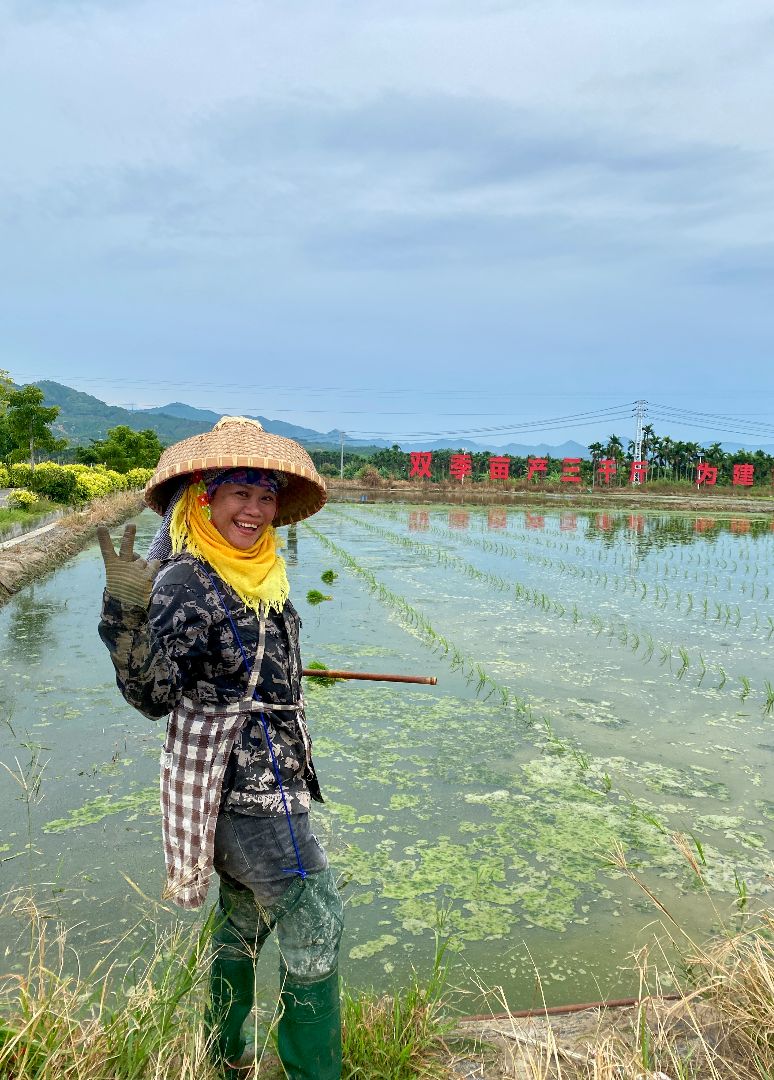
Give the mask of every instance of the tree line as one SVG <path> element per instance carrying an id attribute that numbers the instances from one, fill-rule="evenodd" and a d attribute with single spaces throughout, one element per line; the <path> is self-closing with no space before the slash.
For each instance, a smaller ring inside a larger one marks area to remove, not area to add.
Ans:
<path id="1" fill-rule="evenodd" d="M 648 461 L 647 482 L 660 481 L 667 483 L 696 483 L 697 467 L 700 460 L 718 468 L 717 485 L 732 484 L 734 465 L 749 464 L 754 467 L 754 486 L 770 486 L 774 477 L 774 457 L 762 450 L 726 452 L 718 441 L 704 446 L 700 442 L 675 440 L 668 436 L 658 436 L 650 425 L 643 429 L 641 460 Z M 411 471 L 411 453 L 394 446 L 367 453 L 345 451 L 344 478 L 355 479 L 408 479 Z M 581 482 L 589 486 L 599 482 L 598 465 L 605 460 L 616 462 L 616 472 L 611 482 L 615 485 L 628 486 L 630 465 L 634 460 L 635 442 L 612 433 L 606 440 L 589 443 L 590 459 L 579 462 Z M 451 479 L 451 460 L 454 455 L 470 452 L 472 481 L 490 480 L 490 458 L 503 454 L 499 449 L 471 452 L 461 449 L 433 449 L 431 480 L 439 483 Z M 317 449 L 309 452 L 322 475 L 332 477 L 340 476 L 340 450 Z M 560 483 L 564 459 L 548 456 L 546 470 L 537 482 Z M 540 455 L 521 456 L 507 455 L 510 459 L 509 479 L 517 480 L 526 477 L 528 461 Z"/>

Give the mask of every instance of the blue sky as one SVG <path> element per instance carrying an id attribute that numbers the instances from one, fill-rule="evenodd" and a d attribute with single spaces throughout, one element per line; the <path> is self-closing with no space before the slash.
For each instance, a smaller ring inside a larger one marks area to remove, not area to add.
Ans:
<path id="1" fill-rule="evenodd" d="M 118 404 L 159 405 L 175 399 L 221 411 L 257 413 L 316 428 L 407 439 L 423 433 L 512 429 L 489 441 L 589 441 L 611 433 L 633 434 L 630 402 L 647 398 L 656 431 L 694 440 L 774 443 L 774 370 L 774 289 L 773 80 L 774 18 L 770 2 L 607 2 L 388 0 L 264 3 L 259 0 L 0 0 L 0 82 L 3 167 L 0 171 L 0 364 L 21 381 L 50 377 Z M 519 425 L 605 409 L 616 420 L 561 421 L 522 438 Z M 681 420 L 658 406 L 729 418 Z"/>

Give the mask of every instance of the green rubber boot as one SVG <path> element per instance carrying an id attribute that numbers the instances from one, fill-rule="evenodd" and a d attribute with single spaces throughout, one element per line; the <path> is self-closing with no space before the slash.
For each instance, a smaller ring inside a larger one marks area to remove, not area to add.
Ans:
<path id="1" fill-rule="evenodd" d="M 328 977 L 320 981 L 309 983 L 294 982 L 285 972 L 281 998 L 283 1010 L 278 1027 L 278 1054 L 290 1080 L 340 1080 L 342 1064 L 340 1007 L 338 972 L 336 968 Z"/>
<path id="2" fill-rule="evenodd" d="M 224 1069 L 225 1076 L 230 1080 L 245 1074 L 229 1066 L 244 1062 L 248 1056 L 245 1036 L 242 1029 L 254 1003 L 254 965 L 251 958 L 227 958 L 216 953 L 211 962 L 210 975 L 210 999 L 206 1017 L 206 1025 L 212 1039 L 211 1055 Z"/>

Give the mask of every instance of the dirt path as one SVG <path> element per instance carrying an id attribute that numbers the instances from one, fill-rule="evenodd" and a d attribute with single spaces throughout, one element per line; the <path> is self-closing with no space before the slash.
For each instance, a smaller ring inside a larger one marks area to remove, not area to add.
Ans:
<path id="1" fill-rule="evenodd" d="M 115 525 L 138 514 L 144 505 L 141 492 L 121 492 L 95 501 L 83 512 L 69 514 L 52 523 L 8 541 L 0 546 L 0 604 L 4 603 L 25 585 L 55 569 L 93 541 L 96 527 L 100 524 Z"/>

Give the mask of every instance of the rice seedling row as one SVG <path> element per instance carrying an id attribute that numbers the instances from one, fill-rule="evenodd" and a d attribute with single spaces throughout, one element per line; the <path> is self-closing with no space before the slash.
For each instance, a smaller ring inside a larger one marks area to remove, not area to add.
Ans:
<path id="1" fill-rule="evenodd" d="M 730 676 L 720 662 L 707 660 L 700 650 L 690 650 L 680 643 L 655 640 L 649 630 L 633 626 L 622 618 L 612 619 L 583 611 L 574 603 L 571 608 L 543 591 L 480 569 L 444 549 L 417 541 L 334 508 L 332 514 L 377 535 L 391 543 L 413 551 L 429 561 L 454 568 L 468 577 L 560 618 L 569 617 L 573 626 L 583 632 L 589 630 L 597 637 L 602 635 L 628 649 L 646 663 L 655 657 L 660 665 L 678 680 L 682 680 L 691 669 L 700 688 L 706 678 L 713 679 L 712 688 L 735 693 L 741 701 L 746 701 L 752 690 L 748 676 Z M 470 542 L 484 549 L 518 558 L 518 553 L 503 552 L 501 543 L 471 538 Z M 761 699 L 761 707 L 766 714 L 771 714 L 774 705 L 765 683 L 755 697 Z M 725 611 L 717 604 L 716 621 L 724 620 L 724 627 L 733 620 L 734 614 L 726 604 Z"/>

